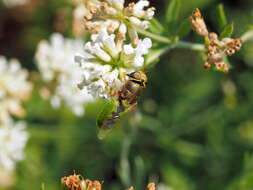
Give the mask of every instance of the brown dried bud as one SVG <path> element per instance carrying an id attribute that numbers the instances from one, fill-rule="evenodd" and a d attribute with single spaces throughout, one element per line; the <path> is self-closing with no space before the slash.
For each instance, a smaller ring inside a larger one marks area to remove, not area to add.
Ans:
<path id="1" fill-rule="evenodd" d="M 207 36 L 209 32 L 208 31 L 204 20 L 199 9 L 197 7 L 193 12 L 191 16 L 189 18 L 191 22 L 192 26 L 192 29 L 198 34 L 202 36 Z"/>
<path id="2" fill-rule="evenodd" d="M 96 25 L 91 21 L 84 19 L 84 23 L 83 21 L 84 25 L 84 26 L 87 31 L 91 31 L 93 33 L 98 33 L 100 31 L 100 27 L 97 25 Z"/>
<path id="3" fill-rule="evenodd" d="M 208 69 L 211 68 L 211 64 L 210 63 L 206 61 L 204 65 L 204 69 Z"/>
<path id="4" fill-rule="evenodd" d="M 61 178 L 61 183 L 65 185 L 69 190 L 82 190 L 81 183 L 81 176 L 79 175 L 73 174 L 75 175 L 69 175 L 71 176 Z"/>
<path id="5" fill-rule="evenodd" d="M 92 181 L 88 179 L 83 180 L 81 177 L 81 175 L 77 175 L 75 174 L 67 177 L 63 177 L 61 180 L 62 184 L 64 184 L 68 189 L 69 190 L 101 190 L 102 188 L 102 186 L 100 182 L 98 181 Z"/>
<path id="6" fill-rule="evenodd" d="M 236 52 L 240 50 L 242 46 L 242 40 L 239 38 L 235 39 L 231 39 L 230 37 L 230 41 L 229 41 L 224 45 L 226 49 L 225 50 L 224 52 L 228 55 L 232 55 Z M 227 40 L 228 39 L 223 39 L 223 41 Z"/>
<path id="7" fill-rule="evenodd" d="M 226 65 L 223 61 L 221 62 L 217 62 L 215 63 L 216 69 L 220 71 L 227 72 L 229 69 L 227 63 Z"/>
<path id="8" fill-rule="evenodd" d="M 215 46 L 219 46 L 220 44 L 220 40 L 219 42 L 218 35 L 216 33 L 212 32 L 211 31 L 208 35 L 209 41 L 210 41 L 210 45 Z"/>
<path id="9" fill-rule="evenodd" d="M 124 11 L 125 13 L 125 14 L 129 15 L 133 14 L 133 11 L 135 4 L 136 3 L 132 2 L 128 4 L 127 9 L 126 7 Z"/>
<path id="10" fill-rule="evenodd" d="M 207 49 L 206 53 L 208 57 L 209 57 L 215 56 L 215 54 L 219 53 L 219 48 L 218 50 L 217 46 L 214 46 L 210 44 L 205 48 Z"/>
<path id="11" fill-rule="evenodd" d="M 242 45 L 242 39 L 238 38 L 236 39 L 234 39 L 234 48 L 237 52 L 238 51 L 241 49 Z"/>
<path id="12" fill-rule="evenodd" d="M 155 183 L 149 183 L 147 186 L 147 190 L 155 190 Z"/>
<path id="13" fill-rule="evenodd" d="M 224 53 L 230 56 L 234 54 L 235 52 L 235 50 L 233 49 L 228 49 L 224 50 Z"/>
<path id="14" fill-rule="evenodd" d="M 102 186 L 100 182 L 98 181 L 94 181 L 93 184 L 93 190 L 101 190 L 102 188 Z"/>
<path id="15" fill-rule="evenodd" d="M 86 190 L 101 190 L 102 188 L 102 186 L 100 182 L 98 181 L 94 181 L 94 182 L 88 179 L 84 180 L 84 181 L 86 184 Z"/>
<path id="16" fill-rule="evenodd" d="M 89 1 L 85 1 L 84 5 L 86 6 L 89 11 L 93 14 L 95 14 L 100 11 L 101 7 L 99 6 L 95 6 L 97 5 L 93 4 L 93 2 L 88 0 Z"/>
<path id="17" fill-rule="evenodd" d="M 192 25 L 193 30 L 198 34 L 205 37 L 206 52 L 207 58 L 203 68 L 207 69 L 209 68 L 214 64 L 217 70 L 220 70 L 225 72 L 228 71 L 229 67 L 225 62 L 224 64 L 223 59 L 222 60 L 223 55 L 227 55 L 231 56 L 232 55 L 241 49 L 242 45 L 242 40 L 239 38 L 234 39 L 230 38 L 224 38 L 220 41 L 216 33 L 212 32 L 209 33 L 208 31 L 204 20 L 199 9 L 198 8 L 193 11 L 193 12 L 191 16 L 189 17 Z"/>

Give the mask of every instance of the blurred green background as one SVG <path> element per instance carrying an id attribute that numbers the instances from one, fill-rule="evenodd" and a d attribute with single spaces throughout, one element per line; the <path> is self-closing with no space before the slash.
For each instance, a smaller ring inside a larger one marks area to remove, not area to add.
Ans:
<path id="1" fill-rule="evenodd" d="M 76 117 L 63 105 L 60 110 L 53 110 L 48 101 L 42 99 L 35 90 L 31 99 L 26 103 L 28 130 L 30 134 L 30 139 L 26 149 L 26 159 L 18 165 L 16 172 L 16 184 L 9 189 L 18 190 L 39 189 L 43 182 L 46 190 L 53 190 L 60 189 L 60 178 L 75 171 L 90 179 L 96 179 L 104 182 L 104 189 L 114 190 L 133 186 L 137 189 L 143 189 L 148 180 L 163 184 L 165 189 L 170 190 L 253 190 L 253 53 L 253 42 L 244 43 L 242 50 L 234 56 L 228 59 L 233 68 L 226 74 L 219 72 L 203 70 L 201 56 L 196 52 L 183 49 L 175 49 L 163 56 L 155 67 L 148 73 L 149 83 L 142 96 L 139 103 L 139 112 L 130 120 L 129 125 L 115 129 L 108 138 L 102 141 L 98 139 L 95 124 L 96 116 L 102 105 L 100 102 L 89 105 L 84 116 L 80 118 Z M 43 39 L 48 39 L 53 32 L 61 32 L 67 37 L 73 37 L 71 26 L 73 5 L 63 0 L 31 0 L 28 4 L 7 9 L 2 3 L 0 7 L 0 54 L 9 58 L 14 57 L 18 58 L 24 66 L 32 72 L 38 71 L 34 61 L 34 56 L 38 42 Z M 224 1 L 206 0 L 182 0 L 178 25 L 186 19 L 196 7 L 200 8 L 211 30 L 217 32 L 217 16 L 214 10 L 219 3 L 223 3 L 229 22 L 233 22 L 235 27 L 234 37 L 238 37 L 246 31 L 248 26 L 253 24 L 253 0 L 228 0 Z M 156 16 L 166 29 L 164 17 L 169 0 L 152 0 L 151 4 L 157 8 Z M 192 32 L 183 39 L 187 41 L 201 42 L 201 38 Z"/>

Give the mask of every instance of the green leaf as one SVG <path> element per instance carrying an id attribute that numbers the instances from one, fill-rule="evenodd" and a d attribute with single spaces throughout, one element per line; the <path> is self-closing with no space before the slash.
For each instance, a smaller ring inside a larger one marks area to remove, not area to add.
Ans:
<path id="1" fill-rule="evenodd" d="M 221 33 L 219 38 L 221 39 L 227 37 L 231 37 L 233 33 L 234 29 L 234 28 L 233 24 L 229 24 L 226 26 L 225 27 Z"/>
<path id="2" fill-rule="evenodd" d="M 219 31 L 225 30 L 224 29 L 224 27 L 228 25 L 226 15 L 225 13 L 223 4 L 219 4 L 217 7 L 216 12 L 217 10 L 218 19 L 218 23 Z"/>
<path id="3" fill-rule="evenodd" d="M 177 32 L 177 35 L 180 39 L 184 37 L 188 34 L 189 34 L 189 33 L 191 30 L 191 25 L 188 19 L 185 19 L 181 24 Z"/>
<path id="4" fill-rule="evenodd" d="M 162 25 L 157 19 L 154 18 L 149 21 L 150 22 L 149 26 L 149 30 L 154 33 L 158 34 L 162 34 L 164 30 L 164 27 Z"/>
<path id="5" fill-rule="evenodd" d="M 107 130 L 109 132 L 111 130 L 112 126 L 107 126 L 105 129 L 105 123 L 108 119 L 112 117 L 112 113 L 117 111 L 118 104 L 117 103 L 115 100 L 111 100 L 113 101 L 108 101 L 104 106 L 99 114 L 97 118 L 97 126 L 99 130 L 99 134 L 98 135 L 99 139 L 103 139 L 107 134 Z"/>
<path id="6" fill-rule="evenodd" d="M 119 102 L 116 100 L 112 100 L 107 102 L 100 113 L 97 118 L 97 127 L 99 131 L 98 132 L 98 138 L 100 139 L 104 139 L 111 131 L 114 128 L 118 125 L 133 108 L 136 105 L 124 105 L 124 111 L 120 111 L 118 110 L 119 106 Z M 116 113 L 117 117 L 115 117 L 115 115 Z"/>
<path id="7" fill-rule="evenodd" d="M 171 0 L 169 4 L 168 8 L 166 12 L 166 20 L 168 24 L 168 28 L 169 34 L 173 34 L 173 33 L 175 30 L 176 25 L 178 21 L 179 9 L 180 11 L 181 1 L 179 0 Z"/>

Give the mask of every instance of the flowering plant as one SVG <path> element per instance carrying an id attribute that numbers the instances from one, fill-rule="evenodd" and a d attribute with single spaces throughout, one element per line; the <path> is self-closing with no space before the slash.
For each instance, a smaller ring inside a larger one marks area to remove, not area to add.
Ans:
<path id="1" fill-rule="evenodd" d="M 246 29 L 241 27 L 234 9 L 229 17 L 236 20 L 234 24 L 228 22 L 222 4 L 218 5 L 217 12 L 208 10 L 198 1 L 185 1 L 183 5 L 180 0 L 158 1 L 139 0 L 132 2 L 121 0 L 66 0 L 48 1 L 26 0 L 2 0 L 0 4 L 1 10 L 9 10 L 0 28 L 0 41 L 6 34 L 6 45 L 0 44 L 0 51 L 7 56 L 14 54 L 20 61 L 0 56 L 0 188 L 13 180 L 4 180 L 15 174 L 20 177 L 17 182 L 20 189 L 36 188 L 41 182 L 41 176 L 46 181 L 51 181 L 50 190 L 55 187 L 51 176 L 60 176 L 63 172 L 77 168 L 112 181 L 111 188 L 116 189 L 133 186 L 140 190 L 147 181 L 154 181 L 157 185 L 156 189 L 194 189 L 200 177 L 207 181 L 212 177 L 224 186 L 233 165 L 241 166 L 245 163 L 245 171 L 252 168 L 252 156 L 246 155 L 243 163 L 238 164 L 238 157 L 242 158 L 244 152 L 252 150 L 252 118 L 251 114 L 252 96 L 251 74 L 252 59 L 249 41 L 253 39 L 252 28 Z M 76 174 L 62 178 L 62 184 L 68 189 L 93 189 L 101 190 L 103 183 L 86 179 Z M 18 30 L 8 39 L 10 31 L 4 28 L 10 25 Z M 38 182 L 29 184 L 22 183 L 27 179 L 23 173 L 31 173 L 28 180 Z M 245 185 L 244 181 L 251 174 L 240 176 L 239 183 Z M 16 163 L 22 160 L 21 167 L 15 172 Z M 208 165 L 200 166 L 202 159 L 208 160 Z M 155 186 L 152 182 L 146 189 L 154 190 Z M 14 46 L 12 51 L 4 52 L 8 46 Z M 168 4 L 168 8 L 160 11 L 163 6 L 162 2 Z M 203 62 L 204 70 L 196 63 Z M 102 142 L 93 137 L 97 133 Z M 206 177 L 200 172 L 199 168 L 207 173 Z M 24 150 L 29 137 L 29 142 L 24 155 Z M 228 164 L 221 164 L 225 158 Z M 193 9 L 196 5 L 202 8 L 198 9 Z M 18 12 L 24 10 L 24 16 Z M 205 5 L 212 4 L 205 0 Z M 233 130 L 231 125 L 238 125 Z M 192 182 L 195 175 L 197 182 Z M 206 185 L 201 180 L 200 186 Z M 157 182 L 163 180 L 164 184 Z"/>
<path id="2" fill-rule="evenodd" d="M 28 80 L 28 72 L 21 68 L 19 61 L 15 59 L 13 59 L 8 62 L 6 58 L 0 55 L 0 170 L 14 170 L 16 162 L 22 160 L 24 156 L 23 155 L 24 148 L 26 144 L 28 138 L 28 134 L 25 130 L 25 122 L 19 122 L 15 123 L 12 119 L 12 116 L 20 117 L 24 117 L 26 113 L 22 105 L 22 102 L 27 99 L 28 99 L 32 89 L 32 84 Z"/>
<path id="3" fill-rule="evenodd" d="M 196 33 L 204 38 L 204 45 L 181 41 L 178 39 L 183 37 L 189 31 L 184 25 L 179 27 L 178 31 L 174 32 L 168 31 L 169 37 L 165 37 L 161 35 L 161 31 L 157 31 L 155 27 L 163 28 L 161 24 L 153 18 L 156 9 L 149 6 L 149 1 L 145 0 L 140 0 L 136 3 L 131 3 L 125 7 L 123 1 L 105 0 L 101 1 L 95 0 L 88 0 L 78 4 L 76 11 L 84 17 L 84 28 L 91 33 L 91 41 L 85 42 L 83 55 L 79 54 L 75 56 L 75 61 L 79 64 L 82 78 L 78 85 L 79 88 L 88 92 L 95 99 L 99 98 L 106 99 L 110 101 L 102 110 L 98 118 L 97 126 L 101 129 L 111 129 L 113 125 L 117 122 L 122 115 L 131 110 L 131 107 L 135 106 L 137 102 L 137 97 L 140 93 L 140 88 L 145 87 L 138 78 L 128 77 L 136 72 L 142 71 L 154 64 L 161 55 L 171 49 L 178 47 L 201 51 L 205 52 L 207 58 L 203 67 L 208 68 L 215 64 L 216 69 L 222 71 L 227 72 L 229 69 L 228 63 L 225 63 L 225 55 L 231 55 L 240 50 L 243 39 L 239 38 L 235 39 L 229 38 L 232 34 L 232 27 L 223 23 L 225 27 L 220 37 L 215 33 L 209 32 L 199 9 L 196 9 L 189 18 L 193 29 Z M 175 0 L 170 3 L 168 11 L 168 16 L 169 26 L 174 27 L 177 19 L 179 2 Z M 152 40 L 156 42 L 168 44 L 168 46 L 164 48 L 156 50 L 152 47 Z M 136 100 L 129 104 L 131 96 Z M 146 37 L 143 39 L 140 38 L 138 33 Z M 151 32 L 147 31 L 150 24 L 151 26 Z M 135 84 L 136 87 L 130 87 Z"/>

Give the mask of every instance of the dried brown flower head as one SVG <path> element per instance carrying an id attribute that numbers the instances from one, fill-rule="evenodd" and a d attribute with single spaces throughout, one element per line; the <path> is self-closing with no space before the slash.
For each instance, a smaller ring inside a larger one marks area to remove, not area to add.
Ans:
<path id="1" fill-rule="evenodd" d="M 82 179 L 81 175 L 73 174 L 74 175 L 67 176 L 62 178 L 61 180 L 62 184 L 66 186 L 68 189 L 69 190 L 101 190 L 102 188 L 102 184 L 98 181 L 92 181 L 88 179 Z"/>
<path id="2" fill-rule="evenodd" d="M 155 190 L 155 183 L 149 183 L 147 186 L 147 190 Z"/>
<path id="3" fill-rule="evenodd" d="M 217 70 L 227 72 L 229 69 L 227 64 L 223 62 L 223 58 L 222 60 L 223 55 L 227 55 L 230 56 L 234 54 L 235 52 L 239 51 L 242 45 L 242 40 L 238 38 L 236 39 L 228 38 L 224 38 L 221 40 L 218 39 L 218 35 L 215 33 L 211 32 L 208 36 L 208 42 L 206 46 L 206 53 L 208 58 L 207 59 L 206 63 L 204 64 L 204 68 L 210 68 L 212 64 L 214 64 Z"/>
<path id="4" fill-rule="evenodd" d="M 102 188 L 102 184 L 98 181 L 92 181 L 88 179 L 84 180 L 84 181 L 86 185 L 86 189 L 82 189 L 85 190 L 101 190 Z"/>
<path id="5" fill-rule="evenodd" d="M 226 55 L 230 56 L 234 54 L 238 51 L 239 51 L 242 45 L 242 40 L 239 38 L 234 39 L 230 38 L 224 38 L 220 40 L 217 34 L 213 32 L 208 32 L 205 22 L 203 18 L 199 9 L 195 9 L 190 17 L 190 22 L 191 20 L 193 30 L 198 34 L 204 37 L 205 37 L 205 45 L 207 58 L 204 65 L 204 68 L 207 69 L 211 68 L 213 64 L 214 65 L 216 69 L 222 71 L 226 72 L 229 70 L 229 66 L 223 61 L 223 56 Z"/>
<path id="6" fill-rule="evenodd" d="M 204 20 L 199 9 L 197 7 L 193 12 L 191 16 L 189 18 L 191 22 L 193 30 L 198 34 L 202 36 L 206 36 L 208 35 L 208 31 Z"/>
<path id="7" fill-rule="evenodd" d="M 72 175 L 61 178 L 61 183 L 66 186 L 68 190 L 102 190 L 102 185 L 98 180 L 92 181 L 88 179 L 82 179 L 81 175 L 74 174 Z M 147 190 L 155 190 L 155 183 L 149 183 L 147 186 Z M 134 188 L 132 187 L 129 188 L 125 190 L 134 190 Z"/>
<path id="8" fill-rule="evenodd" d="M 65 185 L 69 190 L 82 190 L 81 184 L 82 178 L 81 180 L 81 175 L 77 175 L 76 174 L 72 175 L 61 178 L 61 183 Z"/>

